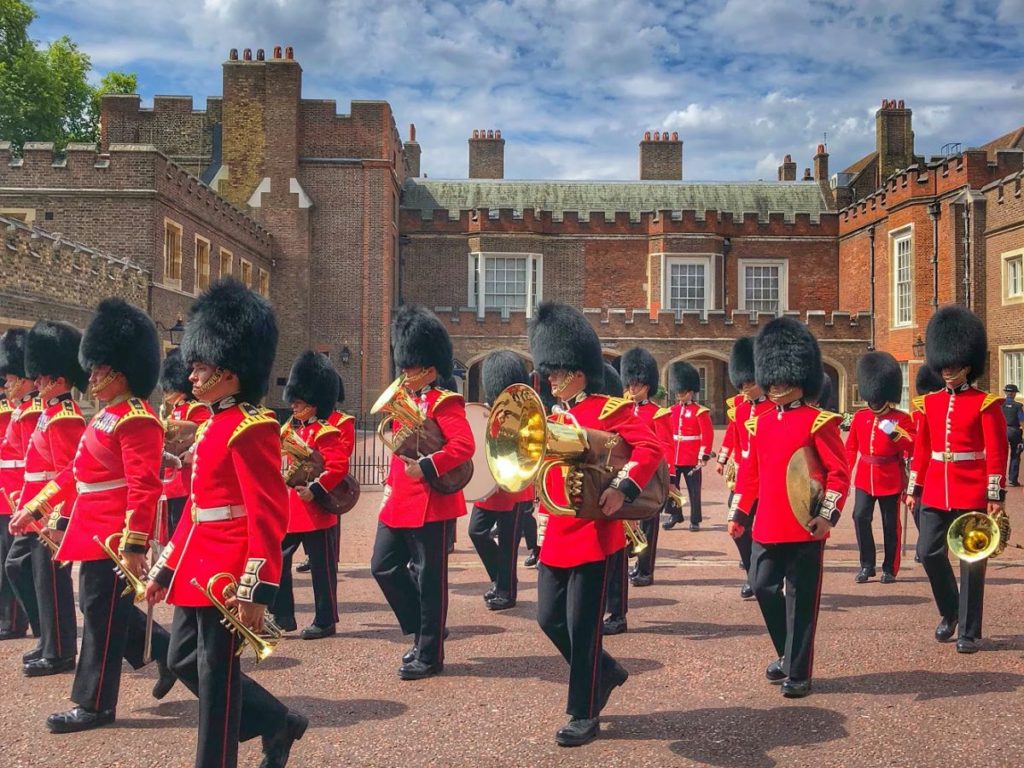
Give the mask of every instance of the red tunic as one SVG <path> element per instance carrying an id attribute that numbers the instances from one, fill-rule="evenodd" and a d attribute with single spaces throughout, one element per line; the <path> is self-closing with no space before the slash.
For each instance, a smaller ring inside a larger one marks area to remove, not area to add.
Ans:
<path id="1" fill-rule="evenodd" d="M 713 446 L 713 429 L 709 409 L 696 403 L 676 403 L 671 408 L 670 426 L 674 447 L 671 464 L 677 466 L 696 466 L 702 458 L 710 454 Z"/>
<path id="2" fill-rule="evenodd" d="M 954 392 L 946 389 L 925 396 L 914 446 L 908 493 L 919 495 L 923 487 L 922 504 L 939 510 L 985 510 L 988 501 L 999 501 L 1005 496 L 1005 473 L 1008 455 L 1005 424 L 1000 407 L 1001 397 L 964 384 Z"/>
<path id="3" fill-rule="evenodd" d="M 735 426 L 734 430 L 735 444 L 733 448 L 733 460 L 736 464 L 736 478 L 733 486 L 738 491 L 740 481 L 744 466 L 750 454 L 750 440 L 751 430 L 755 429 L 756 419 L 775 407 L 764 395 L 759 401 L 753 401 L 744 396 L 740 396 L 740 401 L 736 404 L 735 415 Z"/>
<path id="4" fill-rule="evenodd" d="M 905 486 L 904 466 L 913 449 L 914 421 L 910 415 L 894 408 L 879 418 L 869 409 L 862 409 L 854 415 L 846 442 L 846 451 L 850 468 L 857 462 L 853 483 L 855 487 L 875 497 L 901 493 Z M 888 421 L 895 427 L 889 435 L 881 427 Z"/>
<path id="5" fill-rule="evenodd" d="M 342 419 L 338 419 L 338 426 L 333 426 L 325 420 L 314 420 L 298 427 L 298 436 L 323 456 L 325 468 L 322 474 L 308 485 L 315 497 L 324 496 L 336 487 L 347 475 L 355 440 L 355 420 L 350 416 L 344 414 Z M 338 516 L 328 513 L 315 501 L 302 501 L 295 488 L 289 488 L 289 512 L 288 533 L 300 533 L 331 528 L 338 522 Z M 295 421 L 290 421 L 282 429 L 282 433 L 294 430 Z"/>
<path id="6" fill-rule="evenodd" d="M 624 482 L 620 489 L 626 491 L 631 486 L 637 492 L 644 488 L 656 471 L 664 456 L 664 447 L 649 426 L 639 417 L 634 414 L 629 401 L 605 395 L 583 395 L 574 399 L 568 412 L 571 418 L 564 411 L 550 414 L 549 420 L 558 423 L 570 423 L 574 420 L 582 427 L 617 433 L 633 448 L 630 458 L 620 474 Z M 551 567 L 567 568 L 602 560 L 626 546 L 622 520 L 594 520 L 550 514 L 540 554 L 540 561 Z M 551 494 L 557 500 L 562 494 L 552 489 Z M 542 503 L 541 512 L 548 512 Z"/>
<path id="7" fill-rule="evenodd" d="M 30 396 L 22 400 L 12 411 L 0 440 L 0 488 L 15 505 L 24 484 L 25 455 L 30 437 L 43 410 L 41 400 L 37 397 Z M 6 499 L 0 499 L 0 516 L 8 516 L 12 513 Z"/>
<path id="8" fill-rule="evenodd" d="M 65 505 L 72 506 L 75 497 L 72 464 L 81 436 L 86 428 L 85 420 L 78 405 L 72 399 L 70 393 L 51 399 L 36 422 L 36 426 L 29 438 L 25 455 L 24 482 L 19 500 L 20 507 L 24 507 L 42 493 L 44 500 L 59 489 L 68 486 L 72 489 L 62 497 Z M 44 516 L 37 511 L 34 515 L 38 521 Z"/>
<path id="9" fill-rule="evenodd" d="M 675 443 L 672 432 L 672 410 L 668 408 L 662 408 L 649 400 L 639 403 L 633 403 L 633 413 L 652 429 L 661 444 L 663 451 L 663 456 L 667 464 L 671 466 L 674 459 L 674 451 Z"/>
<path id="10" fill-rule="evenodd" d="M 812 476 L 824 489 L 824 499 L 818 514 L 836 524 L 849 490 L 850 474 L 839 426 L 842 418 L 838 415 L 796 401 L 784 407 L 774 407 L 756 418 L 750 429 L 750 455 L 743 463 L 742 475 L 738 475 L 734 508 L 744 515 L 748 515 L 756 499 L 758 504 L 752 532 L 753 540 L 763 544 L 806 542 L 814 540 L 812 535 L 797 519 L 790 504 L 787 489 L 787 468 L 794 454 L 805 447 L 811 447 L 820 459 L 821 468 Z"/>
<path id="11" fill-rule="evenodd" d="M 733 455 L 736 449 L 737 431 L 737 425 L 736 414 L 738 405 L 747 399 L 743 394 L 738 394 L 726 399 L 726 412 L 727 424 L 726 429 L 721 446 L 718 452 L 717 462 L 724 466 Z"/>
<path id="12" fill-rule="evenodd" d="M 171 469 L 165 471 L 164 484 L 164 494 L 169 500 L 188 496 L 191 482 L 191 464 L 183 462 L 181 469 Z M 190 422 L 199 425 L 206 421 L 211 415 L 209 407 L 204 403 L 197 401 L 182 401 L 176 405 L 169 416 L 170 420 Z"/>
<path id="13" fill-rule="evenodd" d="M 190 515 L 184 517 L 150 575 L 169 588 L 168 602 L 176 606 L 199 607 L 211 605 L 202 591 L 191 584 L 193 578 L 204 588 L 212 575 L 225 571 L 239 580 L 238 599 L 269 605 L 275 597 L 280 579 L 282 560 L 281 542 L 287 528 L 288 492 L 281 475 L 281 450 L 279 426 L 271 412 L 229 399 L 214 407 L 214 415 L 199 428 L 194 449 Z"/>
<path id="14" fill-rule="evenodd" d="M 380 522 L 392 528 L 417 528 L 427 523 L 457 518 L 466 514 L 466 506 L 463 493 L 443 494 L 432 489 L 426 479 L 415 479 L 406 475 L 404 462 L 398 456 L 392 456 L 379 515 Z M 463 396 L 445 390 L 429 387 L 416 396 L 421 412 L 436 422 L 447 441 L 443 448 L 428 457 L 433 472 L 442 475 L 472 458 L 475 448 L 474 438 L 465 414 Z M 420 465 L 429 463 L 425 459 Z"/>

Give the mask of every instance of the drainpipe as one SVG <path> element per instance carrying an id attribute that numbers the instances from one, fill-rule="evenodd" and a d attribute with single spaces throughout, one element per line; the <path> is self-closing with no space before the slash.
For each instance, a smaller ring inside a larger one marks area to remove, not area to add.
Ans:
<path id="1" fill-rule="evenodd" d="M 722 262 L 723 269 L 722 272 L 721 307 L 724 313 L 727 311 L 727 281 L 728 277 L 727 264 L 727 257 L 731 249 L 731 238 L 725 237 L 722 242 L 722 253 L 723 257 Z"/>
<path id="2" fill-rule="evenodd" d="M 868 230 L 868 235 L 870 247 L 870 258 L 869 262 L 870 266 L 869 278 L 870 282 L 870 319 L 871 325 L 870 332 L 869 351 L 875 351 L 875 316 L 876 306 L 875 283 L 875 227 L 871 226 Z"/>
<path id="3" fill-rule="evenodd" d="M 938 223 L 941 207 L 940 203 L 934 202 L 928 206 L 928 213 L 932 220 L 932 233 L 933 237 L 932 258 L 933 279 L 932 306 L 933 313 L 938 309 L 938 287 L 939 283 L 938 270 Z"/>

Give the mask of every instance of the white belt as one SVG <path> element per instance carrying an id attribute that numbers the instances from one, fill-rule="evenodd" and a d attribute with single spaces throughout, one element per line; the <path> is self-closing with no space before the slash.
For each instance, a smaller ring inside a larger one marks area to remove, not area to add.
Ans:
<path id="1" fill-rule="evenodd" d="M 24 480 L 28 482 L 40 482 L 49 481 L 55 479 L 58 473 L 54 472 L 33 472 L 31 473 L 25 473 Z"/>
<path id="2" fill-rule="evenodd" d="M 944 452 L 938 451 L 932 451 L 931 456 L 932 460 L 944 462 L 960 462 L 978 460 L 982 460 L 986 458 L 986 451 L 964 452 L 954 452 L 948 451 Z"/>
<path id="3" fill-rule="evenodd" d="M 193 507 L 192 510 L 193 519 L 197 522 L 212 522 L 229 520 L 246 516 L 246 510 L 244 505 L 231 505 L 211 508 L 205 508 Z"/>
<path id="4" fill-rule="evenodd" d="M 750 452 L 749 448 L 741 451 L 741 458 L 745 459 L 749 458 Z"/>
<path id="5" fill-rule="evenodd" d="M 683 442 L 692 441 L 697 441 L 701 439 L 701 435 L 675 435 L 674 438 L 677 441 Z"/>
<path id="6" fill-rule="evenodd" d="M 79 495 L 107 491 L 126 487 L 127 483 L 126 478 L 120 478 L 115 480 L 103 481 L 94 483 L 76 482 L 76 490 Z"/>
<path id="7" fill-rule="evenodd" d="M 24 460 L 0 460 L 0 469 L 13 469 L 22 468 L 26 465 Z"/>

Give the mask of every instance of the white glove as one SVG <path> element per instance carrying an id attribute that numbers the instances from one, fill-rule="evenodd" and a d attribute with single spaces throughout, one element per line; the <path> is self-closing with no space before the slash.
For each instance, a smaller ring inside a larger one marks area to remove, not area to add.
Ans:
<path id="1" fill-rule="evenodd" d="M 884 434 L 888 435 L 892 435 L 896 428 L 896 423 L 893 421 L 887 419 L 880 422 L 879 424 L 879 428 Z"/>

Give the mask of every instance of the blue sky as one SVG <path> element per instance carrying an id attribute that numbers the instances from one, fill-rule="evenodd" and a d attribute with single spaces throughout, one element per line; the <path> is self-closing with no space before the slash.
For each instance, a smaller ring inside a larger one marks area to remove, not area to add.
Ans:
<path id="1" fill-rule="evenodd" d="M 414 122 L 423 151 L 423 169 L 433 178 L 466 176 L 466 140 L 474 128 L 500 128 L 506 140 L 506 177 L 635 179 L 637 175 L 637 145 L 644 130 L 676 130 L 684 141 L 684 177 L 691 180 L 773 179 L 784 154 L 791 153 L 802 173 L 826 132 L 833 173 L 874 148 L 874 113 L 883 98 L 902 99 L 913 109 L 917 153 L 932 156 L 947 142 L 978 145 L 1024 123 L 1023 0 L 850 0 L 695 0 L 668 2 L 629 0 L 490 0 L 464 3 L 427 0 L 37 0 L 33 37 L 44 41 L 69 33 L 92 58 L 97 72 L 116 69 L 138 72 L 144 104 L 156 94 L 190 94 L 201 109 L 206 96 L 221 94 L 220 66 L 230 48 L 293 46 L 302 65 L 305 97 L 336 99 L 342 113 L 352 99 L 386 99 L 393 105 L 402 136 Z"/>

